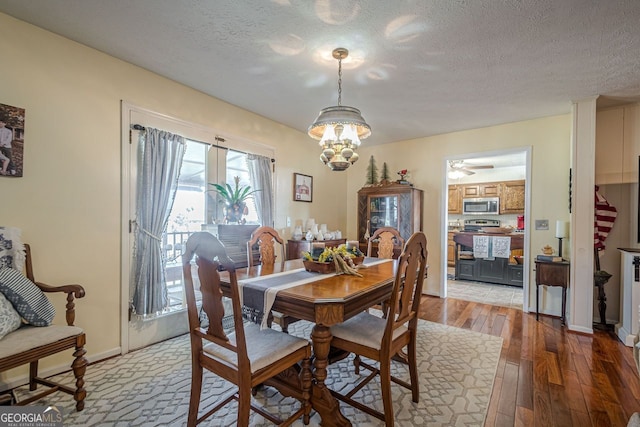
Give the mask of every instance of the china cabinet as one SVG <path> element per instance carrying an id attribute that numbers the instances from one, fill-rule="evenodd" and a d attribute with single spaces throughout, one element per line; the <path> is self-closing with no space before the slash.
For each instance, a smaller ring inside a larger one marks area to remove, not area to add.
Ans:
<path id="1" fill-rule="evenodd" d="M 366 246 L 367 241 L 365 234 L 372 235 L 377 228 L 384 227 L 392 227 L 397 229 L 402 237 L 406 240 L 415 232 L 422 230 L 423 204 L 423 191 L 406 184 L 390 183 L 392 184 L 363 187 L 358 193 L 358 240 Z"/>

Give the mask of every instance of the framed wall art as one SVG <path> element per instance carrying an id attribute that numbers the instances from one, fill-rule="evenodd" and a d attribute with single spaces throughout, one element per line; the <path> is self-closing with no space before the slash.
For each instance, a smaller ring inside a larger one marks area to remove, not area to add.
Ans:
<path id="1" fill-rule="evenodd" d="M 293 173 L 293 189 L 294 195 L 293 197 L 294 201 L 312 202 L 313 188 L 313 176 L 304 175 L 299 173 Z"/>
<path id="2" fill-rule="evenodd" d="M 23 177 L 24 132 L 25 126 L 25 109 L 4 104 L 0 104 L 0 177 Z"/>

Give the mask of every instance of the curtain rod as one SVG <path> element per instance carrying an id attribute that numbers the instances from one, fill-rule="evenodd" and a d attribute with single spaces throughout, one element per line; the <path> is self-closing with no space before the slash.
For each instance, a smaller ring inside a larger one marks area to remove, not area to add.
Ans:
<path id="1" fill-rule="evenodd" d="M 243 151 L 222 146 L 205 141 L 196 140 L 191 138 L 186 138 L 192 141 L 209 145 L 215 148 L 225 149 L 228 150 L 243 154 L 253 154 L 255 153 L 250 153 Z M 135 130 L 142 131 L 146 131 L 145 127 L 139 124 L 135 124 L 131 126 Z M 214 138 L 216 142 L 226 142 L 225 139 L 216 135 Z M 271 162 L 275 164 L 275 159 L 270 157 Z"/>

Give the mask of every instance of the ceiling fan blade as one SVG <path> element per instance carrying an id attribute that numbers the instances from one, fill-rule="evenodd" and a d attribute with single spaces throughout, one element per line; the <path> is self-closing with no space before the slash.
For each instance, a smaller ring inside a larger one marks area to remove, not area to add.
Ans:
<path id="1" fill-rule="evenodd" d="M 495 167 L 492 165 L 465 165 L 464 167 L 468 169 L 491 169 Z"/>

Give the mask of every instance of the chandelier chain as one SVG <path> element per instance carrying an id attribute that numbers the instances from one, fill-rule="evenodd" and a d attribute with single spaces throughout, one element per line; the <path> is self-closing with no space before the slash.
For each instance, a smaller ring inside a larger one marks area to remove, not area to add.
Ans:
<path id="1" fill-rule="evenodd" d="M 338 83 L 338 106 L 341 106 L 341 95 L 342 91 L 341 87 L 342 79 L 342 58 L 340 58 L 339 61 Z"/>

